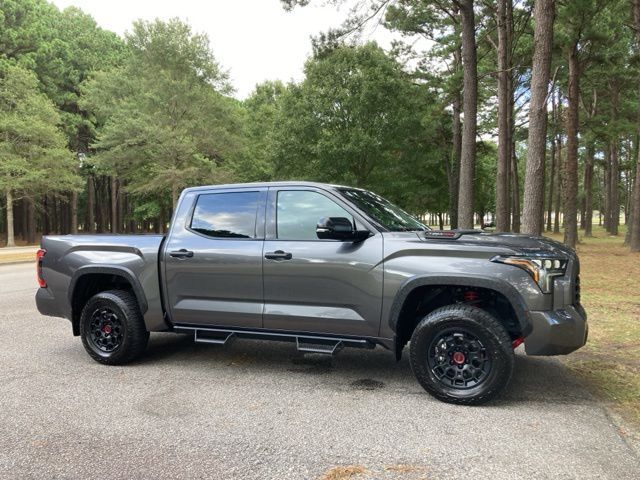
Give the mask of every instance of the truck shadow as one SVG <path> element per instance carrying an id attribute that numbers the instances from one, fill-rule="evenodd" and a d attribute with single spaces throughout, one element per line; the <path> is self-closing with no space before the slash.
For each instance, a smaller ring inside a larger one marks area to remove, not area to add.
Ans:
<path id="1" fill-rule="evenodd" d="M 411 370 L 406 349 L 401 360 L 397 363 L 392 353 L 379 347 L 373 350 L 346 348 L 333 357 L 319 354 L 303 354 L 296 351 L 295 344 L 286 342 L 257 341 L 240 339 L 225 347 L 194 343 L 191 335 L 165 334 L 152 334 L 146 354 L 139 363 L 183 367 L 207 375 L 226 370 L 241 381 L 243 375 L 278 378 L 285 376 L 292 382 L 311 376 L 320 377 L 320 384 L 332 389 L 369 391 L 376 390 L 391 394 L 419 394 L 431 399 L 416 381 Z M 593 403 L 592 397 L 568 368 L 557 359 L 550 357 L 530 357 L 523 354 L 519 348 L 512 382 L 502 396 L 487 405 L 496 407 L 527 402 L 537 402 L 543 404 L 586 404 Z"/>

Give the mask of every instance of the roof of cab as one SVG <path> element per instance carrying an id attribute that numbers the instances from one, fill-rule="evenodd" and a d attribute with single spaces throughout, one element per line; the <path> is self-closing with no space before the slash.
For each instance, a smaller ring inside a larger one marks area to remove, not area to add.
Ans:
<path id="1" fill-rule="evenodd" d="M 324 183 L 303 181 L 276 181 L 274 182 L 265 182 L 245 183 L 214 185 L 202 186 L 185 188 L 184 193 L 193 191 L 212 190 L 227 189 L 244 188 L 287 187 L 314 187 L 327 189 L 344 188 L 354 188 L 344 186 Z"/>

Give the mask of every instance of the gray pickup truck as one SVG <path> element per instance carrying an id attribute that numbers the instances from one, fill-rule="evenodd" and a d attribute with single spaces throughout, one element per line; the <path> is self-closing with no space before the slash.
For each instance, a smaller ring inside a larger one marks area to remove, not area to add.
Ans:
<path id="1" fill-rule="evenodd" d="M 67 318 L 91 357 L 102 364 L 124 364 L 144 353 L 150 332 L 191 333 L 195 341 L 223 345 L 237 337 L 293 341 L 301 352 L 336 354 L 344 346 L 364 348 L 385 347 L 399 359 L 404 346 L 409 344 L 411 366 L 422 387 L 442 401 L 464 404 L 481 404 L 499 394 L 509 382 L 514 366 L 514 349 L 523 342 L 528 355 L 568 354 L 585 344 L 587 336 L 586 314 L 580 303 L 579 261 L 574 251 L 548 238 L 474 231 L 434 231 L 382 197 L 363 189 L 304 182 L 281 182 L 187 188 L 180 197 L 167 235 L 84 235 L 43 237 L 38 259 L 37 307 L 42 314 Z"/>

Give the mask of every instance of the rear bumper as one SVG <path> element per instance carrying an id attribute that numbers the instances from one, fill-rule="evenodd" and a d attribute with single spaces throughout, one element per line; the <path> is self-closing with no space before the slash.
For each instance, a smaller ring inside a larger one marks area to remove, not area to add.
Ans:
<path id="1" fill-rule="evenodd" d="M 587 314 L 581 306 L 576 307 L 567 305 L 560 309 L 549 311 L 530 311 L 530 319 L 532 326 L 532 333 L 525 338 L 525 350 L 528 355 L 561 355 L 570 353 L 580 348 L 586 343 L 588 333 Z"/>
<path id="2" fill-rule="evenodd" d="M 39 312 L 43 315 L 57 317 L 63 317 L 68 318 L 68 317 L 60 306 L 60 302 L 56 299 L 48 288 L 39 288 L 36 293 L 36 305 Z"/>

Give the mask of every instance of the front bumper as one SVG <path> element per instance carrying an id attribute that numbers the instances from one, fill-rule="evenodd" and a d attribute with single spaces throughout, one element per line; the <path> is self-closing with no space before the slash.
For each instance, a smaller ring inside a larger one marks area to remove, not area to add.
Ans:
<path id="1" fill-rule="evenodd" d="M 559 309 L 548 311 L 530 311 L 530 320 L 532 327 L 532 333 L 525 338 L 525 350 L 528 355 L 561 355 L 571 353 L 586 344 L 588 333 L 587 314 L 581 306 L 566 305 Z"/>

